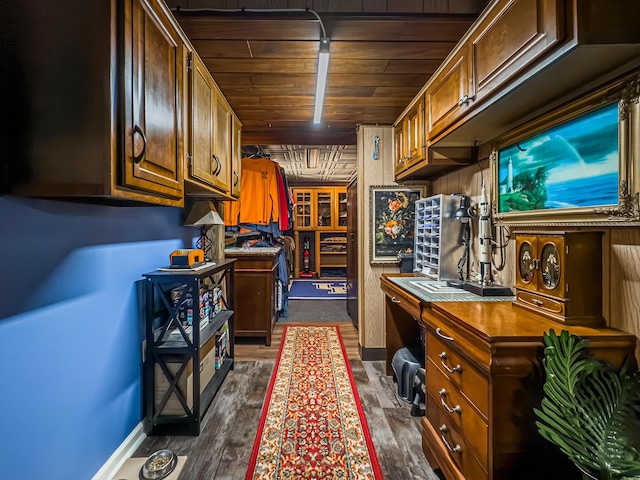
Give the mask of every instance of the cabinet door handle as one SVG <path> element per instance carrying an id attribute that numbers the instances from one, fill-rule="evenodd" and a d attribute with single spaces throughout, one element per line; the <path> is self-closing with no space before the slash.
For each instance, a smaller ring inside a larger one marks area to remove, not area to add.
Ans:
<path id="1" fill-rule="evenodd" d="M 446 359 L 447 361 L 447 355 L 445 351 L 443 351 L 443 352 L 439 354 L 441 361 L 442 366 L 450 373 L 461 373 L 462 371 L 461 365 L 459 364 L 452 368 L 448 366 L 445 362 Z"/>
<path id="2" fill-rule="evenodd" d="M 141 162 L 145 155 L 146 151 L 146 146 L 147 142 L 146 137 L 142 129 L 136 124 L 133 129 L 133 136 L 137 133 L 141 136 L 143 142 L 142 149 L 142 150 L 139 155 L 134 155 L 133 159 L 134 163 L 138 164 Z"/>
<path id="3" fill-rule="evenodd" d="M 458 106 L 460 107 L 464 105 L 468 105 L 473 96 L 464 95 L 458 102 Z"/>
<path id="4" fill-rule="evenodd" d="M 449 341 L 453 342 L 454 340 L 454 338 L 446 335 L 442 333 L 442 331 L 439 326 L 436 329 L 436 334 L 442 338 Z"/>
<path id="5" fill-rule="evenodd" d="M 440 397 L 442 406 L 450 413 L 456 413 L 461 414 L 461 408 L 459 404 L 454 406 L 453 408 L 448 405 L 445 399 L 447 395 L 446 389 L 442 388 L 439 392 Z"/>
<path id="6" fill-rule="evenodd" d="M 449 443 L 446 439 L 444 435 L 444 434 L 448 433 L 448 429 L 446 425 L 442 424 L 439 428 L 439 429 L 441 433 L 441 439 L 445 445 L 447 449 L 451 452 L 457 453 L 461 453 L 462 449 L 460 445 L 456 443 L 456 446 L 452 448 Z"/>
<path id="7" fill-rule="evenodd" d="M 238 185 L 239 180 L 239 176 L 237 172 L 235 170 L 233 173 L 235 179 L 233 185 L 234 187 Z"/>
<path id="8" fill-rule="evenodd" d="M 222 167 L 221 162 L 218 157 L 214 154 L 213 153 L 212 157 L 216 162 L 217 164 L 215 170 L 211 173 L 215 176 L 218 174 Z"/>
<path id="9" fill-rule="evenodd" d="M 392 302 L 397 304 L 401 304 L 401 301 L 399 300 L 394 296 L 392 296 L 391 299 Z"/>

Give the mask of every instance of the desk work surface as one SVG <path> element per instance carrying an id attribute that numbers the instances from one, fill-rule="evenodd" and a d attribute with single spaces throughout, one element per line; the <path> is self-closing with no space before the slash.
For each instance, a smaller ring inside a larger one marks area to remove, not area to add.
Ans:
<path id="1" fill-rule="evenodd" d="M 419 277 L 396 277 L 390 276 L 386 278 L 391 282 L 396 284 L 412 294 L 422 301 L 430 303 L 435 302 L 510 302 L 515 300 L 515 296 L 480 296 L 462 289 L 448 286 L 445 281 L 437 281 Z"/>

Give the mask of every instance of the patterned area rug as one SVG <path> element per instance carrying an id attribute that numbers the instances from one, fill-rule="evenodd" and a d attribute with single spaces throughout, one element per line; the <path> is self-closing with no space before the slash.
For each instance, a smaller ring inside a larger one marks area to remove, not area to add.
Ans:
<path id="1" fill-rule="evenodd" d="M 346 282 L 342 281 L 303 280 L 294 280 L 291 285 L 288 298 L 292 300 L 299 299 L 320 299 L 324 300 L 339 299 L 346 299 Z"/>
<path id="2" fill-rule="evenodd" d="M 338 327 L 332 326 L 286 326 L 278 360 L 271 379 L 247 474 L 245 480 L 315 479 L 382 480 L 382 475 L 365 419 Z"/>

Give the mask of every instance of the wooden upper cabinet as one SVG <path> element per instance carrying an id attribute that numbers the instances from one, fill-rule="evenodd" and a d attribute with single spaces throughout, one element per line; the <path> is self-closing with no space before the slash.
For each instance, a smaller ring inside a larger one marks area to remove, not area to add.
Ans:
<path id="1" fill-rule="evenodd" d="M 231 174 L 232 144 L 232 112 L 230 107 L 225 98 L 216 85 L 216 92 L 214 106 L 214 133 L 213 158 L 217 164 L 215 172 L 217 186 L 226 192 L 230 192 Z"/>
<path id="2" fill-rule="evenodd" d="M 473 85 L 469 66 L 470 62 L 468 46 L 464 45 L 450 60 L 430 84 L 426 91 L 427 117 L 427 136 L 430 141 L 436 138 L 457 120 L 465 114 L 473 97 Z"/>
<path id="3" fill-rule="evenodd" d="M 131 0 L 131 25 L 125 36 L 125 62 L 131 65 L 131 82 L 125 81 L 125 165 L 123 179 L 125 186 L 141 189 L 176 198 L 183 198 L 183 177 L 182 173 L 183 145 L 182 141 L 183 121 L 183 110 L 182 83 L 184 79 L 184 59 L 186 47 L 174 25 L 166 18 L 161 17 L 157 6 L 146 0 Z"/>
<path id="4" fill-rule="evenodd" d="M 481 21 L 469 41 L 471 53 L 474 102 L 479 102 L 558 43 L 564 36 L 562 17 L 564 7 L 562 0 L 511 0 L 499 2 L 494 11 L 495 13 Z"/>
<path id="5" fill-rule="evenodd" d="M 406 168 L 408 155 L 407 148 L 406 133 L 407 135 L 406 120 L 403 116 L 396 124 L 394 128 L 394 173 L 396 176 L 403 172 Z"/>
<path id="6" fill-rule="evenodd" d="M 406 137 L 407 145 L 407 169 L 414 165 L 422 161 L 426 158 L 426 139 L 425 124 L 424 120 L 425 116 L 425 105 L 424 96 L 420 96 L 418 100 L 410 109 L 406 116 L 406 129 L 407 133 Z"/>
<path id="7" fill-rule="evenodd" d="M 202 60 L 196 53 L 192 51 L 190 73 L 190 97 L 191 105 L 189 117 L 187 167 L 185 174 L 186 183 L 185 189 L 188 196 L 204 196 L 225 199 L 231 198 L 231 191 L 230 187 L 233 152 L 233 138 L 232 127 L 233 115 L 229 106 Z"/>
<path id="8" fill-rule="evenodd" d="M 21 111 L 28 112 L 14 117 L 15 130 L 25 142 L 14 141 L 6 155 L 16 165 L 9 168 L 8 192 L 17 195 L 55 198 L 121 200 L 175 206 L 183 206 L 184 121 L 186 41 L 166 5 L 158 0 L 85 1 L 67 0 L 64 9 L 52 8 L 42 11 L 42 3 L 36 0 L 24 0 L 21 4 L 22 27 L 12 32 L 12 63 L 19 67 Z M 46 27 L 41 23 L 44 14 L 47 20 Z M 71 11 L 76 15 L 72 21 L 68 15 Z M 46 55 L 39 52 L 46 45 Z"/>
<path id="9" fill-rule="evenodd" d="M 425 99 L 422 94 L 410 108 L 395 124 L 394 137 L 395 160 L 394 169 L 394 173 L 396 177 L 400 175 L 413 166 L 422 162 L 426 159 L 425 105 Z"/>
<path id="10" fill-rule="evenodd" d="M 234 114 L 233 118 L 232 149 L 231 174 L 231 196 L 238 199 L 240 195 L 240 190 L 242 149 L 241 136 L 242 124 L 238 118 Z"/>

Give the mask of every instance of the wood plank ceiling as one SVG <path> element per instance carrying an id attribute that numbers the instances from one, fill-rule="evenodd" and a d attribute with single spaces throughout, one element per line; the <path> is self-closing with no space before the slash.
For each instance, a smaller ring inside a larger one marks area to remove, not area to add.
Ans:
<path id="1" fill-rule="evenodd" d="M 346 183 L 355 176 L 356 127 L 360 124 L 392 124 L 435 71 L 487 4 L 488 0 L 240 0 L 167 0 L 168 5 L 225 96 L 243 124 L 243 144 L 246 148 L 259 147 L 282 165 L 293 183 Z M 331 41 L 329 70 L 322 121 L 318 126 L 312 122 L 321 22 L 307 8 L 317 12 Z M 305 160 L 307 147 L 320 148 L 318 169 L 309 172 Z"/>

